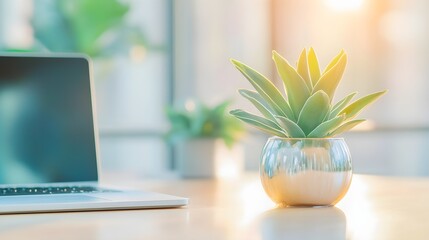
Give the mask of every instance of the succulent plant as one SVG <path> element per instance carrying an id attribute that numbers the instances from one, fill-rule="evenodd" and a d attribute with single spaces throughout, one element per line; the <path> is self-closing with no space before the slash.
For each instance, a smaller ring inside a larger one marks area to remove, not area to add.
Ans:
<path id="1" fill-rule="evenodd" d="M 323 72 L 320 71 L 319 63 L 314 50 L 310 48 L 308 52 L 304 48 L 294 69 L 285 58 L 273 50 L 273 57 L 278 73 L 282 79 L 285 91 L 285 97 L 281 92 L 270 80 L 252 68 L 236 60 L 231 60 L 234 65 L 245 77 L 257 91 L 240 89 L 239 93 L 248 100 L 258 109 L 262 116 L 258 116 L 238 109 L 229 112 L 239 119 L 271 135 L 289 138 L 322 138 L 331 137 L 351 129 L 366 119 L 354 119 L 363 109 L 383 95 L 386 91 L 375 92 L 350 103 L 357 92 L 351 93 L 334 104 L 333 100 L 335 92 L 342 78 L 347 62 L 347 55 L 343 50 L 329 63 Z"/>

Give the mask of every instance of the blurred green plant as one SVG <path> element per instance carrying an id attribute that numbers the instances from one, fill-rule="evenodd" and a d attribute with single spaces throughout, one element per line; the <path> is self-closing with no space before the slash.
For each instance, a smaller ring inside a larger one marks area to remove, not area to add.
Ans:
<path id="1" fill-rule="evenodd" d="M 347 62 L 347 56 L 343 50 L 330 62 L 323 72 L 320 71 L 319 63 L 314 50 L 310 48 L 309 53 L 304 48 L 298 60 L 296 68 L 290 65 L 288 61 L 273 50 L 273 59 L 283 83 L 286 97 L 282 95 L 281 91 L 267 78 L 252 68 L 236 60 L 231 60 L 233 64 L 255 88 L 256 92 L 243 89 L 239 90 L 240 94 L 251 102 L 260 112 L 263 116 L 258 116 L 239 109 L 229 112 L 239 119 L 271 135 L 289 138 L 323 138 L 335 136 L 351 129 L 357 125 L 365 121 L 365 119 L 354 119 L 362 110 L 386 93 L 386 90 L 367 95 L 351 103 L 350 102 L 357 93 L 353 92 L 335 104 L 332 102 L 336 89 L 342 78 Z"/>
<path id="2" fill-rule="evenodd" d="M 116 0 L 93 0 L 89 1 L 83 0 L 61 0 L 59 1 L 44 1 L 43 4 L 35 4 L 35 10 L 32 22 L 36 39 L 47 48 L 52 51 L 63 51 L 84 52 L 91 56 L 99 54 L 101 50 L 98 40 L 105 32 L 121 23 L 123 18 L 130 8 Z"/>
<path id="3" fill-rule="evenodd" d="M 213 107 L 210 107 L 202 103 L 196 102 L 188 101 L 184 107 L 178 108 L 168 107 L 166 111 L 167 116 L 171 124 L 171 128 L 167 135 L 167 140 L 171 143 L 176 143 L 180 141 L 186 141 L 187 139 L 204 138 L 221 138 L 229 148 L 231 147 L 244 135 L 245 131 L 243 124 L 235 118 L 228 114 L 227 111 L 230 101 L 225 101 Z"/>
<path id="4" fill-rule="evenodd" d="M 34 51 L 47 50 L 57 52 L 78 52 L 85 53 L 92 57 L 107 55 L 120 52 L 128 54 L 130 47 L 136 45 L 142 45 L 148 48 L 162 48 L 162 46 L 152 46 L 147 39 L 141 28 L 135 26 L 131 26 L 124 20 L 131 7 L 123 1 L 113 0 L 35 0 L 32 25 L 36 42 L 33 48 Z"/>

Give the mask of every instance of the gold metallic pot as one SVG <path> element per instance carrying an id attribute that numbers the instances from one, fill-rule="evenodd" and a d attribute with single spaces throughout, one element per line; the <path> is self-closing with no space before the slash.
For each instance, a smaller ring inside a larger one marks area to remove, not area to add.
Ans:
<path id="1" fill-rule="evenodd" d="M 304 138 L 286 138 L 272 137 L 267 142 L 263 150 L 260 163 L 260 175 L 263 187 L 270 198 L 279 205 L 290 206 L 330 206 L 334 205 L 344 197 L 350 185 L 352 177 L 352 167 L 351 158 L 346 142 L 341 138 L 322 138 L 318 139 Z"/>

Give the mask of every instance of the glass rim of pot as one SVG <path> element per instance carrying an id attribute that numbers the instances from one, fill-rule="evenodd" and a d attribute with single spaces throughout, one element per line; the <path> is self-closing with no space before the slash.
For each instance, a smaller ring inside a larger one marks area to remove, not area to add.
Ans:
<path id="1" fill-rule="evenodd" d="M 344 138 L 342 137 L 334 137 L 318 138 L 304 138 L 306 137 L 300 138 L 290 138 L 286 137 L 272 136 L 271 138 L 270 136 L 268 140 L 343 140 L 344 142 Z"/>

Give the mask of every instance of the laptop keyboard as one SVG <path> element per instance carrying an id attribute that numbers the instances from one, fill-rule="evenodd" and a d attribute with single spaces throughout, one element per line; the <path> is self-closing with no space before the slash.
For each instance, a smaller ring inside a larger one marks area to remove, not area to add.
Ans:
<path id="1" fill-rule="evenodd" d="M 114 190 L 105 189 L 89 186 L 68 186 L 66 187 L 28 187 L 6 188 L 0 188 L 0 196 L 26 195 L 37 195 L 58 194 L 81 193 L 90 193 L 113 192 L 117 192 Z"/>

